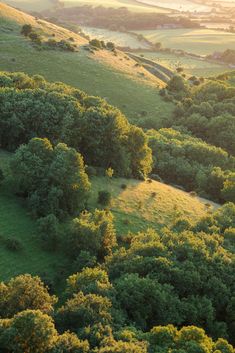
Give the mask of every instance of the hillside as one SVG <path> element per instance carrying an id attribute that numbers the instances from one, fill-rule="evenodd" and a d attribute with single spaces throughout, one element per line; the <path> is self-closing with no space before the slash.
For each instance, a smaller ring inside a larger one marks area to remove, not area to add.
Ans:
<path id="1" fill-rule="evenodd" d="M 114 214 L 118 237 L 122 237 L 130 231 L 134 232 L 147 229 L 148 227 L 158 229 L 165 225 L 170 225 L 175 219 L 181 215 L 192 221 L 196 221 L 209 212 L 217 209 L 218 205 L 208 201 L 191 196 L 187 193 L 171 186 L 154 181 L 151 183 L 138 181 L 133 179 L 114 178 L 107 184 L 107 179 L 104 177 L 95 177 L 91 179 L 92 185 L 91 193 L 88 204 L 90 208 L 94 209 L 100 207 L 97 202 L 98 192 L 106 188 L 111 192 L 112 198 L 112 202 L 111 209 Z M 16 275 L 28 272 L 32 274 L 37 274 L 49 281 L 55 278 L 57 271 L 63 268 L 66 264 L 66 259 L 58 252 L 54 253 L 43 250 L 40 242 L 36 222 L 30 216 L 25 205 L 19 197 L 12 195 L 11 186 L 3 184 L 0 188 L 0 226 L 1 230 L 0 239 L 0 276 L 2 280 L 7 280 Z M 8 173 L 8 167 L 12 154 L 4 151 L 0 149 L 0 167 L 7 176 Z M 22 250 L 16 252 L 12 251 L 7 248 L 7 240 L 10 239 L 18 240 L 22 245 Z M 127 186 L 125 190 L 122 189 L 122 184 Z M 212 206 L 208 208 L 208 203 Z"/>
<path id="2" fill-rule="evenodd" d="M 112 200 L 111 209 L 115 216 L 115 219 L 120 235 L 125 234 L 130 230 L 134 232 L 147 229 L 148 227 L 158 229 L 166 225 L 170 226 L 173 221 L 179 216 L 183 216 L 194 222 L 204 216 L 209 212 L 212 212 L 217 209 L 219 205 L 204 199 L 193 196 L 181 190 L 166 184 L 155 181 L 140 181 L 132 179 L 114 178 L 107 184 L 107 178 L 97 177 L 92 179 L 92 191 L 88 206 L 97 207 L 98 192 L 108 188 L 112 196 Z M 126 185 L 126 189 L 122 189 L 122 185 Z"/>
<path id="3" fill-rule="evenodd" d="M 90 54 L 84 49 L 82 44 L 86 42 L 83 38 L 67 30 L 44 21 L 38 20 L 32 17 L 0 3 L 0 17 L 5 20 L 0 22 L 0 41 L 1 45 L 0 62 L 0 70 L 13 71 L 23 71 L 30 74 L 40 74 L 50 81 L 61 81 L 84 90 L 88 93 L 94 95 L 98 95 L 107 99 L 109 103 L 115 105 L 125 113 L 131 121 L 141 118 L 143 110 L 147 119 L 164 119 L 171 113 L 172 107 L 169 103 L 165 103 L 158 94 L 157 88 L 163 85 L 163 82 L 159 80 L 142 67 L 136 65 L 136 62 L 120 52 L 115 56 L 107 51 L 96 51 L 95 54 Z M 58 38 L 63 38 L 74 37 L 79 48 L 78 52 L 73 53 L 51 50 L 45 50 L 39 51 L 32 47 L 31 43 L 20 34 L 20 28 L 23 23 L 31 23 L 37 27 L 46 35 L 54 34 Z"/>

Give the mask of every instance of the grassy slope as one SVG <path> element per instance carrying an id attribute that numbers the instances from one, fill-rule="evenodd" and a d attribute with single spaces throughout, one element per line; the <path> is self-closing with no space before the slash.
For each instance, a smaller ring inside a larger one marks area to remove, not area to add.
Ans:
<path id="1" fill-rule="evenodd" d="M 172 70 L 175 71 L 178 66 L 184 68 L 184 72 L 189 75 L 203 76 L 204 77 L 216 76 L 230 70 L 228 66 L 223 65 L 215 63 L 205 61 L 198 59 L 185 56 L 178 56 L 174 54 L 161 52 L 143 52 L 145 51 L 137 53 L 140 55 L 142 54 L 147 58 L 156 62 L 166 67 L 168 67 Z"/>
<path id="2" fill-rule="evenodd" d="M 92 189 L 89 206 L 93 208 L 97 207 L 97 202 L 98 192 L 102 190 L 108 190 L 112 195 L 112 202 L 111 209 L 114 214 L 118 230 L 119 235 L 126 234 L 129 230 L 134 232 L 151 227 L 158 229 L 165 225 L 169 225 L 178 215 L 183 215 L 193 221 L 197 220 L 208 212 L 208 202 L 211 206 L 210 211 L 218 207 L 216 204 L 203 199 L 191 196 L 185 192 L 168 185 L 154 181 L 151 183 L 131 179 L 113 178 L 110 182 L 104 177 L 94 177 L 92 180 Z M 126 184 L 127 187 L 124 191 L 121 187 L 122 184 Z"/>
<path id="3" fill-rule="evenodd" d="M 16 7 L 26 11 L 41 11 L 49 8 L 52 6 L 52 2 L 49 0 L 8 0 L 4 2 L 8 4 L 8 5 Z"/>
<path id="4" fill-rule="evenodd" d="M 166 29 L 168 30 L 138 31 L 137 32 L 142 34 L 149 40 L 154 43 L 159 42 L 165 47 L 184 50 L 195 54 L 206 55 L 211 54 L 216 51 L 223 51 L 227 49 L 233 49 L 235 46 L 235 34 L 222 31 L 207 29 Z"/>
<path id="5" fill-rule="evenodd" d="M 98 95 L 106 98 L 108 102 L 122 110 L 127 116 L 132 121 L 140 116 L 142 111 L 147 111 L 147 118 L 161 119 L 169 115 L 172 110 L 172 105 L 163 101 L 158 94 L 158 80 L 149 82 L 146 70 L 135 66 L 134 61 L 125 59 L 121 53 L 116 57 L 106 51 L 100 51 L 94 56 L 89 56 L 85 50 L 81 48 L 78 53 L 71 53 L 48 50 L 39 51 L 33 48 L 29 42 L 19 34 L 20 28 L 16 25 L 12 26 L 12 22 L 5 17 L 5 20 L 0 22 L 0 43 L 1 47 L 0 56 L 0 70 L 13 71 L 23 71 L 30 74 L 40 74 L 50 81 L 61 81 L 81 89 L 92 95 Z M 62 37 L 61 29 L 55 26 L 58 34 Z M 2 13 L 1 2 L 0 4 L 0 18 Z M 68 38 L 67 32 L 63 35 Z M 28 19 L 24 20 L 28 23 Z M 55 30 L 50 28 L 51 31 Z"/>
<path id="6" fill-rule="evenodd" d="M 122 236 L 126 234 L 130 231 L 134 232 L 150 228 L 148 227 L 159 229 L 164 225 L 170 224 L 179 214 L 184 215 L 193 221 L 206 214 L 207 210 L 205 204 L 207 201 L 192 197 L 188 194 L 172 187 L 158 182 L 147 183 L 131 179 L 117 178 L 113 178 L 109 183 L 105 177 L 96 177 L 91 179 L 92 187 L 89 205 L 91 209 L 98 208 L 97 201 L 98 192 L 104 189 L 109 190 L 112 195 L 112 204 L 111 209 L 114 214 L 118 235 Z M 35 221 L 31 219 L 25 206 L 19 198 L 13 195 L 7 186 L 3 184 L 0 189 L 0 280 L 7 280 L 13 276 L 23 273 L 37 274 L 47 278 L 54 278 L 56 273 L 67 263 L 62 254 L 47 252 L 42 249 L 38 238 L 37 229 Z M 22 252 L 13 252 L 6 249 L 4 240 L 11 237 L 19 240 L 23 246 Z M 0 150 L 0 166 L 7 175 L 8 165 L 11 155 L 4 151 Z M 124 190 L 120 186 L 125 183 L 128 189 Z M 218 206 L 211 203 L 212 209 Z M 153 192 L 157 193 L 153 198 L 152 194 Z"/>
<path id="7" fill-rule="evenodd" d="M 4 184 L 0 188 L 0 281 L 9 279 L 13 276 L 24 273 L 38 274 L 44 277 L 53 278 L 58 270 L 63 264 L 65 261 L 62 255 L 58 254 L 49 253 L 43 250 L 37 237 L 38 236 L 37 231 L 36 222 L 31 219 L 20 199 L 14 196 Z M 20 241 L 22 245 L 22 250 L 18 252 L 13 252 L 6 249 L 5 240 L 9 238 L 14 238 Z M 0 167 L 6 172 L 10 154 L 0 151 Z"/>

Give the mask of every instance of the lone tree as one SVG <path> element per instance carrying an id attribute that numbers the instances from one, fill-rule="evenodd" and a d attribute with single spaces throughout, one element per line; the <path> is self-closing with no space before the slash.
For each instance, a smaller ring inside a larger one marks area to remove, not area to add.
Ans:
<path id="1" fill-rule="evenodd" d="M 31 24 L 26 24 L 22 26 L 21 33 L 22 34 L 27 37 L 33 30 L 33 28 Z"/>

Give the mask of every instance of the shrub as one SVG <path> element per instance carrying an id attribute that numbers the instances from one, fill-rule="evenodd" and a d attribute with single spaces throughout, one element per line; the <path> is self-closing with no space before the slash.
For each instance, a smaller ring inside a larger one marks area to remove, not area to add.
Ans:
<path id="1" fill-rule="evenodd" d="M 86 172 L 89 177 L 96 176 L 97 174 L 96 168 L 95 168 L 91 166 L 86 166 Z"/>
<path id="2" fill-rule="evenodd" d="M 115 44 L 112 42 L 107 42 L 106 46 L 107 48 L 108 49 L 113 51 L 114 49 L 115 51 Z"/>
<path id="3" fill-rule="evenodd" d="M 33 29 L 32 25 L 28 24 L 26 24 L 22 26 L 21 33 L 22 34 L 25 36 L 29 36 L 29 35 L 33 30 Z"/>
<path id="4" fill-rule="evenodd" d="M 35 32 L 31 32 L 29 35 L 29 37 L 33 42 L 37 44 L 41 44 L 42 40 L 41 42 L 41 38 L 40 35 Z"/>
<path id="5" fill-rule="evenodd" d="M 38 223 L 39 231 L 41 234 L 41 238 L 44 243 L 49 250 L 54 250 L 57 248 L 59 240 L 59 222 L 56 216 L 52 214 L 49 214 L 48 216 L 40 218 L 37 222 Z"/>
<path id="6" fill-rule="evenodd" d="M 225 239 L 231 241 L 234 245 L 235 243 L 235 228 L 231 228 L 231 227 L 227 229 L 226 229 L 224 233 L 224 237 Z"/>
<path id="7" fill-rule="evenodd" d="M 111 193 L 107 191 L 103 190 L 99 192 L 98 197 L 98 203 L 104 206 L 108 206 L 110 204 L 111 200 Z"/>
<path id="8" fill-rule="evenodd" d="M 90 255 L 92 254 L 88 251 L 82 250 L 78 256 L 75 260 L 73 264 L 74 272 L 79 272 L 83 270 L 83 269 L 87 267 L 92 268 L 96 266 L 97 260 L 96 256 Z"/>
<path id="9" fill-rule="evenodd" d="M 189 193 L 191 197 L 197 197 L 197 193 L 194 191 L 192 191 Z"/>
<path id="10" fill-rule="evenodd" d="M 127 189 L 127 185 L 125 184 L 121 184 L 121 188 L 124 190 Z"/>
<path id="11" fill-rule="evenodd" d="M 4 179 L 4 174 L 1 168 L 0 169 L 0 185 L 1 185 Z"/>
<path id="12" fill-rule="evenodd" d="M 23 249 L 21 242 L 17 239 L 13 238 L 9 238 L 5 240 L 5 244 L 7 249 L 11 251 L 16 252 L 22 250 L 22 247 Z"/>

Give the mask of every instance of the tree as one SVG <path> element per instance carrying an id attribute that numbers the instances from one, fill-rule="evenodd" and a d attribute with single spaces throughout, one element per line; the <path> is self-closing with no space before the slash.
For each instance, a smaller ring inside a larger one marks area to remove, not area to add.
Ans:
<path id="1" fill-rule="evenodd" d="M 93 255 L 97 255 L 101 259 L 103 259 L 105 255 L 110 254 L 112 250 L 116 245 L 116 233 L 113 222 L 113 217 L 111 212 L 102 210 L 95 210 L 93 214 L 86 212 L 81 214 L 79 218 L 73 219 L 70 232 L 67 239 L 67 246 L 69 254 L 73 256 L 73 257 L 77 256 L 80 251 L 84 250 L 88 251 Z"/>
<path id="2" fill-rule="evenodd" d="M 223 186 L 222 192 L 222 196 L 226 201 L 235 203 L 235 173 L 230 173 L 226 179 Z"/>
<path id="3" fill-rule="evenodd" d="M 74 334 L 69 332 L 65 332 L 57 338 L 56 342 L 53 347 L 50 351 L 50 353 L 86 353 L 90 352 L 89 348 L 89 344 L 88 341 L 82 341 Z"/>
<path id="4" fill-rule="evenodd" d="M 50 250 L 54 250 L 58 247 L 59 239 L 59 222 L 57 218 L 54 214 L 48 214 L 50 215 L 40 218 L 37 222 L 38 226 L 44 246 L 48 249 Z"/>
<path id="5" fill-rule="evenodd" d="M 52 313 L 54 304 L 58 301 L 56 297 L 49 294 L 47 289 L 42 282 L 39 277 L 33 277 L 28 274 L 24 275 L 21 275 L 11 279 L 7 284 L 1 283 L 0 288 L 1 299 L 0 304 L 0 316 L 3 317 L 9 318 L 21 311 L 28 309 L 34 310 L 39 309 L 43 312 L 48 313 Z"/>
<path id="6" fill-rule="evenodd" d="M 40 353 L 45 352 L 52 348 L 57 338 L 57 332 L 55 328 L 53 323 L 52 318 L 38 310 L 27 310 L 19 313 L 15 315 L 12 319 L 8 321 L 2 333 L 0 333 L 0 341 L 1 347 L 6 348 L 10 351 L 17 353 Z"/>
<path id="7" fill-rule="evenodd" d="M 81 292 L 75 294 L 72 299 L 67 300 L 64 306 L 58 309 L 56 316 L 56 322 L 61 330 L 70 330 L 74 332 L 78 332 L 79 328 L 81 330 L 87 327 L 97 325 L 95 324 L 109 325 L 112 320 L 110 313 L 111 303 L 109 299 L 105 297 L 93 294 L 89 294 L 85 295 Z"/>
<path id="8" fill-rule="evenodd" d="M 22 26 L 21 33 L 22 34 L 27 37 L 33 30 L 33 28 L 31 24 L 25 24 Z"/>
<path id="9" fill-rule="evenodd" d="M 36 216 L 46 216 L 50 214 L 60 217 L 67 214 L 73 215 L 83 208 L 88 195 L 90 184 L 86 173 L 82 156 L 73 149 L 64 144 L 60 143 L 53 148 L 49 140 L 45 139 L 33 138 L 29 143 L 18 148 L 11 162 L 11 168 L 12 174 L 18 186 L 19 191 L 28 197 L 29 203 L 33 211 Z"/>
<path id="10" fill-rule="evenodd" d="M 112 286 L 109 280 L 107 273 L 103 270 L 97 267 L 95 268 L 87 268 L 83 269 L 80 273 L 75 274 L 71 276 L 67 279 L 67 285 L 66 292 L 71 295 L 81 291 L 85 294 L 89 294 L 89 293 L 107 296 L 109 296 L 112 289 Z"/>

